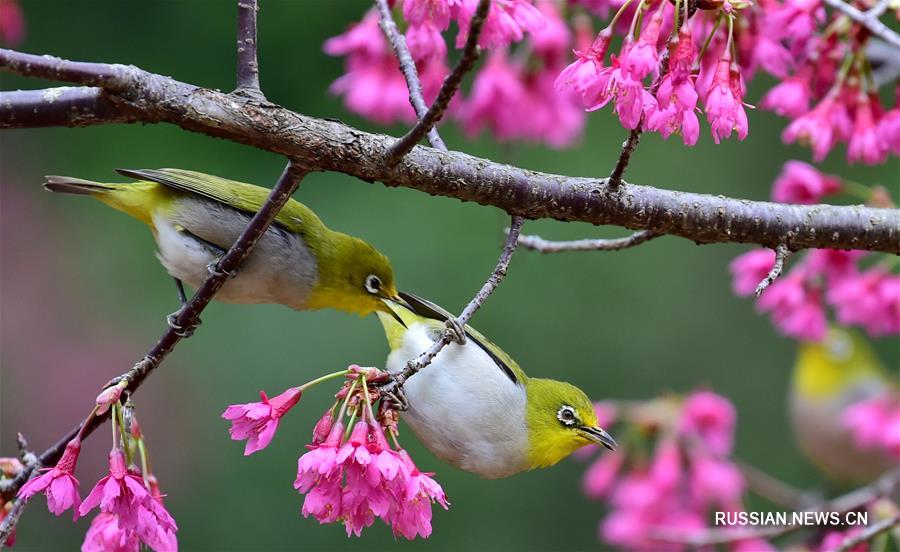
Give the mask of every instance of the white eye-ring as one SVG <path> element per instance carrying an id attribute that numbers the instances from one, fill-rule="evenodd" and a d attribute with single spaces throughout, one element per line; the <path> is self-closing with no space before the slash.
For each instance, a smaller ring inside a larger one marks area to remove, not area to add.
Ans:
<path id="1" fill-rule="evenodd" d="M 572 426 L 576 424 L 577 418 L 575 410 L 572 406 L 564 405 L 558 410 L 557 415 L 558 420 L 563 424 L 567 426 Z"/>
<path id="2" fill-rule="evenodd" d="M 382 284 L 381 280 L 378 276 L 374 275 L 370 275 L 366 277 L 364 285 L 367 291 L 372 294 L 376 294 L 380 293 Z"/>

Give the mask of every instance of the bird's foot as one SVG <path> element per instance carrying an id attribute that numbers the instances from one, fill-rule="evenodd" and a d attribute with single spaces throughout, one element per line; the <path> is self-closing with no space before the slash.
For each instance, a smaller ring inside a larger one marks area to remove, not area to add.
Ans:
<path id="1" fill-rule="evenodd" d="M 382 398 L 388 400 L 394 410 L 401 411 L 407 411 L 409 408 L 409 403 L 404 391 L 402 385 L 394 375 L 391 375 L 389 381 L 378 388 Z"/>
<path id="2" fill-rule="evenodd" d="M 225 271 L 221 271 L 218 267 L 222 257 L 220 257 L 215 260 L 211 262 L 207 265 L 207 270 L 209 274 L 218 277 L 225 276 L 229 278 L 233 278 L 237 276 L 238 270 Z"/>
<path id="3" fill-rule="evenodd" d="M 465 329 L 455 317 L 450 317 L 445 322 L 446 328 L 450 335 L 452 340 L 460 345 L 464 345 L 466 342 L 466 336 Z"/>
<path id="4" fill-rule="evenodd" d="M 203 323 L 198 317 L 192 324 L 183 326 L 178 324 L 177 320 L 183 309 L 179 309 L 179 310 L 166 316 L 166 321 L 170 328 L 172 328 L 179 337 L 187 338 L 192 335 L 197 327 Z"/>

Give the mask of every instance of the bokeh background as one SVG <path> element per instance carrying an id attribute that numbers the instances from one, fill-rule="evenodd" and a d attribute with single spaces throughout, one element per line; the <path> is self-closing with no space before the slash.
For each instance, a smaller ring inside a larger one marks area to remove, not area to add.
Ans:
<path id="1" fill-rule="evenodd" d="M 435 511 L 434 534 L 428 541 L 395 541 L 387 528 L 378 523 L 359 540 L 346 538 L 342 526 L 323 527 L 299 514 L 302 499 L 291 486 L 298 456 L 315 420 L 330 403 L 327 389 L 312 391 L 286 419 L 272 447 L 249 458 L 242 457 L 243 444 L 230 441 L 221 413 L 227 404 L 254 400 L 259 389 L 275 392 L 352 363 L 380 365 L 388 352 L 378 322 L 335 312 L 295 313 L 281 306 L 211 305 L 203 315 L 203 327 L 175 351 L 136 396 L 138 412 L 169 508 L 180 524 L 179 539 L 184 550 L 373 550 L 563 550 L 603 548 L 596 536 L 602 508 L 579 494 L 583 464 L 569 459 L 555 468 L 489 482 L 439 463 L 406 432 L 401 438 L 422 468 L 435 471 L 454 505 L 448 512 Z M 44 449 L 87 413 L 101 383 L 129 368 L 165 329 L 164 316 L 178 307 L 173 283 L 155 259 L 151 234 L 137 222 L 88 199 L 48 195 L 39 186 L 45 173 L 114 180 L 114 167 L 182 167 L 271 186 L 285 163 L 279 156 L 162 125 L 74 128 L 0 132 L 0 415 L 0 454 L 15 456 L 15 433 L 21 430 L 35 449 Z M 514 259 L 507 279 L 474 320 L 477 327 L 507 349 L 530 374 L 571 380 L 597 399 L 644 398 L 706 386 L 730 398 L 738 408 L 737 456 L 785 480 L 808 488 L 824 483 L 794 447 L 785 418 L 785 392 L 796 347 L 754 311 L 752 302 L 731 294 L 726 264 L 748 246 L 696 244 L 671 236 L 623 252 L 543 255 L 521 250 Z M 313 174 L 296 195 L 334 228 L 364 237 L 391 257 L 402 288 L 422 294 L 456 311 L 470 299 L 495 263 L 507 217 L 495 209 L 362 182 L 341 174 Z M 74 59 L 127 63 L 207 87 L 231 90 L 234 77 L 234 1 L 24 0 L 29 33 L 21 49 Z M 350 0 L 264 0 L 260 16 L 262 86 L 270 99 L 308 115 L 338 118 L 365 129 L 382 130 L 347 113 L 326 88 L 342 71 L 340 61 L 323 55 L 320 45 L 359 17 L 370 3 Z M 767 200 L 771 182 L 787 158 L 808 159 L 808 151 L 780 143 L 783 120 L 756 110 L 747 140 L 714 146 L 707 134 L 694 149 L 645 135 L 628 171 L 628 180 L 673 189 Z M 608 109 L 591 115 L 583 143 L 564 152 L 526 145 L 498 145 L 488 137 L 467 141 L 451 123 L 442 132 L 450 147 L 529 168 L 572 175 L 606 175 L 612 167 L 625 133 Z M 19 550 L 75 549 L 90 522 L 51 517 L 40 498 L 19 525 Z M 539 221 L 526 223 L 525 232 L 559 239 L 623 235 L 621 229 Z M 78 473 L 86 492 L 104 470 L 109 436 L 102 430 L 87 442 Z M 865 183 L 897 183 L 898 165 L 848 168 L 836 151 L 823 168 Z M 897 340 L 881 340 L 875 345 L 889 366 L 898 366 Z M 50 84 L 3 75 L 2 89 L 35 88 Z M 757 101 L 770 83 L 758 78 L 747 97 Z"/>

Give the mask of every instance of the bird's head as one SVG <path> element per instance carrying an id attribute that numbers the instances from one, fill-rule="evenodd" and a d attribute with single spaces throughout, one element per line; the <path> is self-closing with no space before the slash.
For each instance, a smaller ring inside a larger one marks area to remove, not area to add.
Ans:
<path id="1" fill-rule="evenodd" d="M 363 316 L 379 311 L 388 311 L 384 300 L 399 301 L 392 267 L 387 257 L 369 244 L 357 238 L 341 234 L 319 256 L 319 279 L 306 308 L 333 308 L 359 314 Z"/>
<path id="2" fill-rule="evenodd" d="M 527 397 L 526 420 L 529 439 L 528 461 L 531 468 L 540 468 L 554 465 L 581 447 L 591 444 L 600 444 L 611 450 L 615 449 L 617 445 L 615 441 L 603 428 L 599 427 L 596 413 L 590 400 L 582 390 L 568 383 L 548 379 L 530 378 L 526 384 Z"/>
<path id="3" fill-rule="evenodd" d="M 793 390 L 808 398 L 826 399 L 842 392 L 856 381 L 863 379 L 878 379 L 883 377 L 884 369 L 873 349 L 864 337 L 855 331 L 833 327 L 828 330 L 825 339 L 818 342 L 802 342 L 798 347 L 798 354 L 794 371 Z"/>

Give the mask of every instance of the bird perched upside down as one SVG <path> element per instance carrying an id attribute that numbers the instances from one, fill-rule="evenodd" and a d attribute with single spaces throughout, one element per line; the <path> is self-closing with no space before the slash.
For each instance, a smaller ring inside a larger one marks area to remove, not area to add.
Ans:
<path id="1" fill-rule="evenodd" d="M 403 389 L 409 407 L 402 417 L 425 446 L 439 458 L 459 468 L 489 478 L 506 477 L 525 470 L 552 466 L 583 446 L 595 443 L 614 449 L 616 444 L 612 437 L 600 427 L 592 404 L 585 393 L 569 383 L 540 378 L 529 378 L 509 355 L 468 325 L 465 344 L 449 343 L 429 365 L 404 382 Z M 441 307 L 413 295 L 400 292 L 402 301 L 385 300 L 393 313 L 377 312 L 386 332 L 391 352 L 385 365 L 389 373 L 401 372 L 407 362 L 426 350 L 445 328 L 445 322 L 452 317 Z"/>
<path id="2" fill-rule="evenodd" d="M 217 300 L 234 303 L 280 303 L 299 310 L 333 308 L 363 315 L 386 309 L 383 299 L 397 298 L 392 268 L 387 258 L 369 244 L 357 238 L 327 228 L 315 213 L 299 202 L 289 199 L 236 276 L 228 280 L 216 296 Z M 100 183 L 64 176 L 48 176 L 45 188 L 54 192 L 88 195 L 147 224 L 150 228 L 159 247 L 158 258 L 179 284 L 183 281 L 196 288 L 207 278 L 209 268 L 234 242 L 269 196 L 269 189 L 197 172 L 175 169 L 143 170 L 120 170 L 119 174 L 139 180 L 131 183 Z"/>

